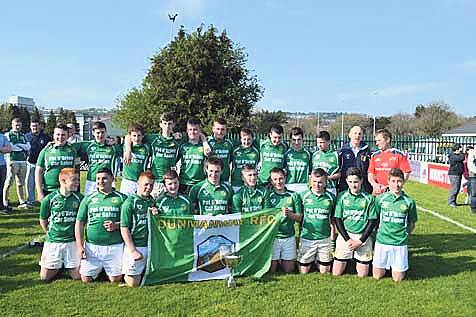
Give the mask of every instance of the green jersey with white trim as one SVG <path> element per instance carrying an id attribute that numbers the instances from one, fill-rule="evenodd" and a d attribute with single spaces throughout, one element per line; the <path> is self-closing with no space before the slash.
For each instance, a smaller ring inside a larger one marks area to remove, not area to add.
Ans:
<path id="1" fill-rule="evenodd" d="M 99 143 L 95 141 L 87 141 L 83 142 L 73 143 L 72 146 L 75 147 L 80 155 L 86 155 L 88 159 L 88 167 L 87 180 L 92 181 L 96 181 L 96 174 L 98 170 L 104 168 L 108 168 L 115 174 L 117 167 L 117 158 L 120 157 L 121 149 L 121 145 L 108 145 L 104 143 Z"/>
<path id="2" fill-rule="evenodd" d="M 404 193 L 398 196 L 390 192 L 385 192 L 376 198 L 376 212 L 379 217 L 379 226 L 377 232 L 376 241 L 382 244 L 387 245 L 401 246 L 408 244 L 408 224 L 417 222 L 417 214 L 415 201 L 410 197 Z"/>
<path id="3" fill-rule="evenodd" d="M 330 217 L 333 213 L 336 199 L 335 195 L 328 191 L 321 194 L 316 194 L 310 190 L 301 193 L 303 208 L 303 218 L 300 237 L 309 240 L 321 240 L 330 237 L 331 231 Z"/>
<path id="4" fill-rule="evenodd" d="M 65 243 L 75 241 L 75 224 L 78 211 L 83 195 L 78 192 L 73 192 L 68 196 L 63 196 L 58 189 L 49 194 L 41 201 L 39 219 L 48 220 L 48 229 L 45 240 L 46 242 L 57 243 Z"/>
<path id="5" fill-rule="evenodd" d="M 259 211 L 271 207 L 269 199 L 269 194 L 265 187 L 259 187 L 251 188 L 247 186 L 243 186 L 233 195 L 232 202 L 232 213 L 243 213 Z"/>
<path id="6" fill-rule="evenodd" d="M 259 182 L 262 184 L 268 183 L 271 169 L 275 167 L 284 168 L 285 163 L 285 159 L 284 155 L 287 150 L 287 146 L 283 143 L 277 145 L 273 145 L 270 139 L 260 140 L 260 154 Z"/>
<path id="7" fill-rule="evenodd" d="M 369 219 L 377 219 L 377 215 L 375 209 L 375 198 L 374 196 L 363 191 L 356 195 L 353 194 L 348 190 L 343 192 L 338 195 L 334 215 L 335 218 L 341 218 L 345 228 L 348 232 L 356 234 L 362 233 L 367 225 Z"/>
<path id="8" fill-rule="evenodd" d="M 241 171 L 245 165 L 250 165 L 256 168 L 259 161 L 259 152 L 257 148 L 252 145 L 251 147 L 245 148 L 241 146 L 235 148 L 232 154 L 232 167 L 231 182 L 232 186 L 243 186 L 243 181 L 241 177 Z"/>
<path id="9" fill-rule="evenodd" d="M 285 152 L 285 167 L 287 171 L 287 177 L 286 184 L 307 184 L 309 179 L 309 175 L 311 167 L 311 153 L 307 149 L 303 148 L 300 150 L 296 150 L 291 147 Z"/>
<path id="10" fill-rule="evenodd" d="M 121 210 L 120 223 L 120 227 L 129 228 L 135 247 L 146 247 L 148 244 L 148 211 L 149 207 L 155 207 L 156 202 L 151 196 L 144 198 L 136 194 L 133 194 L 126 199 L 122 205 Z"/>
<path id="11" fill-rule="evenodd" d="M 167 137 L 157 134 L 145 134 L 143 142 L 150 144 L 151 148 L 151 170 L 156 180 L 162 180 L 163 175 L 166 170 L 174 167 L 178 159 L 178 152 L 181 142 L 180 140 L 176 140 L 173 136 Z"/>
<path id="12" fill-rule="evenodd" d="M 206 179 L 192 186 L 189 194 L 190 200 L 192 204 L 196 204 L 198 208 L 198 214 L 203 215 L 210 214 L 214 215 L 221 214 L 228 214 L 229 212 L 232 199 L 233 191 L 231 187 L 225 183 L 221 183 L 217 186 L 213 184 L 207 179 Z"/>
<path id="13" fill-rule="evenodd" d="M 325 170 L 329 176 L 339 172 L 340 167 L 338 153 L 335 151 L 328 150 L 328 151 L 319 150 L 314 152 L 312 156 L 312 169 L 321 168 Z M 327 188 L 336 188 L 337 183 L 336 180 L 328 180 L 327 184 Z"/>
<path id="14" fill-rule="evenodd" d="M 131 151 L 131 162 L 128 164 L 124 164 L 122 174 L 122 178 L 133 181 L 137 181 L 140 174 L 146 170 L 150 155 L 150 146 L 147 144 L 133 144 Z"/>
<path id="15" fill-rule="evenodd" d="M 212 150 L 211 156 L 219 157 L 223 162 L 223 169 L 221 175 L 221 181 L 225 181 L 228 182 L 230 178 L 230 167 L 231 157 L 233 150 L 233 145 L 232 141 L 227 138 L 223 140 L 218 140 L 212 136 L 209 136 L 207 141 Z"/>
<path id="16" fill-rule="evenodd" d="M 112 231 L 110 232 L 105 229 L 104 224 L 105 221 L 119 222 L 121 214 L 121 206 L 128 196 L 116 191 L 106 194 L 98 191 L 85 197 L 82 201 L 80 205 L 77 217 L 77 221 L 83 221 L 86 225 L 86 241 L 91 244 L 104 246 L 118 244 L 123 242 L 122 237 L 119 230 Z"/>
<path id="17" fill-rule="evenodd" d="M 274 190 L 270 190 L 270 204 L 272 208 L 280 208 L 285 207 L 289 208 L 293 212 L 297 214 L 302 214 L 302 202 L 299 195 L 297 193 L 287 190 L 282 193 L 278 193 Z M 282 217 L 276 237 L 280 239 L 287 238 L 295 235 L 295 231 L 294 226 L 295 222 L 288 217 Z"/>
<path id="18" fill-rule="evenodd" d="M 179 157 L 181 162 L 180 171 L 180 184 L 187 185 L 194 185 L 201 181 L 205 179 L 204 162 L 206 157 L 205 157 L 203 145 L 201 142 L 194 144 L 187 142 L 180 146 L 179 151 Z"/>
<path id="19" fill-rule="evenodd" d="M 156 205 L 159 213 L 168 216 L 177 216 L 192 215 L 191 204 L 189 198 L 181 194 L 174 197 L 167 192 L 158 197 Z"/>
<path id="20" fill-rule="evenodd" d="M 10 161 L 26 161 L 28 152 L 26 149 L 23 149 L 24 145 L 28 143 L 23 132 L 10 130 L 4 134 L 5 136 L 9 141 L 12 146 L 17 146 L 18 148 L 22 150 L 13 150 L 7 154 L 7 158 L 8 157 Z"/>
<path id="21" fill-rule="evenodd" d="M 78 155 L 76 149 L 70 144 L 60 145 L 49 144 L 40 151 L 36 165 L 43 169 L 43 189 L 49 192 L 59 188 L 59 173 L 64 168 L 75 168 L 75 161 Z"/>

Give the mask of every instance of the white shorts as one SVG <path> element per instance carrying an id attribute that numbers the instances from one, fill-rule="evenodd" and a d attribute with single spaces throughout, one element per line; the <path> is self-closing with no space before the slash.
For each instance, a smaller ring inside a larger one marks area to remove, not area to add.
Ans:
<path id="1" fill-rule="evenodd" d="M 121 184 L 120 192 L 128 196 L 129 196 L 136 193 L 137 189 L 137 181 L 128 180 L 126 179 L 122 179 Z"/>
<path id="2" fill-rule="evenodd" d="M 318 240 L 311 240 L 300 238 L 299 249 L 297 259 L 298 262 L 304 264 L 309 264 L 315 262 L 322 264 L 330 264 L 333 258 L 332 256 L 331 241 L 330 237 L 324 239 Z"/>
<path id="3" fill-rule="evenodd" d="M 408 246 L 406 245 L 400 246 L 386 245 L 375 242 L 375 248 L 373 262 L 373 266 L 380 269 L 385 269 L 390 270 L 397 272 L 403 272 L 407 271 L 409 267 L 408 262 Z"/>
<path id="4" fill-rule="evenodd" d="M 164 183 L 160 181 L 156 181 L 155 180 L 153 189 L 151 193 L 151 194 L 154 199 L 157 199 L 160 195 L 166 191 Z"/>
<path id="5" fill-rule="evenodd" d="M 272 258 L 272 260 L 295 260 L 296 258 L 296 240 L 294 236 L 292 236 L 292 237 L 280 239 L 279 238 L 275 238 L 273 245 Z"/>
<path id="6" fill-rule="evenodd" d="M 124 245 L 123 243 L 105 246 L 94 245 L 86 242 L 85 245 L 86 259 L 81 259 L 80 274 L 95 279 L 99 274 L 103 268 L 108 276 L 118 276 L 122 275 L 122 262 Z"/>
<path id="7" fill-rule="evenodd" d="M 289 190 L 293 191 L 297 193 L 301 193 L 309 189 L 309 187 L 307 183 L 302 183 L 304 184 L 295 183 L 297 184 L 286 184 L 286 188 Z"/>
<path id="8" fill-rule="evenodd" d="M 136 261 L 132 258 L 128 248 L 126 246 L 124 249 L 123 256 L 122 273 L 129 276 L 140 275 L 144 272 L 147 261 L 148 255 L 148 247 L 136 247 L 137 249 L 144 257 L 140 260 Z"/>
<path id="9" fill-rule="evenodd" d="M 84 191 L 84 195 L 86 196 L 96 192 L 97 190 L 97 185 L 95 181 L 86 180 L 85 185 Z M 113 181 L 112 187 L 114 188 L 115 186 L 115 182 Z"/>
<path id="10" fill-rule="evenodd" d="M 47 269 L 59 269 L 63 267 L 67 269 L 77 268 L 80 264 L 80 260 L 78 257 L 77 252 L 76 241 L 71 242 L 60 243 L 50 242 L 45 242 L 44 244 L 40 262 L 39 263 L 40 266 Z"/>
<path id="11" fill-rule="evenodd" d="M 339 235 L 336 242 L 336 250 L 334 256 L 337 260 L 349 260 L 353 258 L 359 262 L 365 263 L 369 263 L 372 259 L 372 241 L 371 236 L 362 244 L 360 248 L 354 251 L 350 250 L 345 240 Z M 348 234 L 351 239 L 358 240 L 361 236 L 361 234 L 354 234 L 349 232 Z"/>

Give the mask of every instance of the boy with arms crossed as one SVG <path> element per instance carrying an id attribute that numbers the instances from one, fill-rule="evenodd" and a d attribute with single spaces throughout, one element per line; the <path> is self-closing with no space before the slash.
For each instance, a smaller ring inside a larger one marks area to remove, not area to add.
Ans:
<path id="1" fill-rule="evenodd" d="M 122 261 L 124 244 L 119 230 L 120 222 L 121 207 L 127 196 L 114 190 L 112 186 L 114 179 L 112 171 L 106 168 L 97 170 L 96 175 L 97 191 L 83 199 L 80 206 L 76 221 L 75 232 L 78 254 L 81 259 L 80 273 L 82 282 L 90 282 L 97 277 L 103 268 L 108 276 L 111 282 L 119 282 L 122 278 Z M 85 224 L 86 226 L 86 241 L 83 240 Z"/>
<path id="2" fill-rule="evenodd" d="M 173 216 L 192 215 L 191 204 L 189 198 L 179 193 L 179 177 L 176 171 L 169 169 L 163 175 L 163 182 L 165 189 L 165 193 L 161 194 L 157 200 L 157 207 L 158 213 L 169 216 Z"/>
<path id="3" fill-rule="evenodd" d="M 122 273 L 125 281 L 128 286 L 139 286 L 147 262 L 148 252 L 147 246 L 148 244 L 148 211 L 155 207 L 155 201 L 151 195 L 154 184 L 154 177 L 150 171 L 146 171 L 141 173 L 138 178 L 137 185 L 137 192 L 126 199 L 121 208 L 120 227 L 120 231 L 126 247 L 124 249 L 122 262 Z"/>
<path id="4" fill-rule="evenodd" d="M 331 217 L 333 213 L 336 199 L 335 195 L 326 190 L 327 174 L 323 169 L 317 168 L 311 172 L 311 189 L 301 193 L 303 208 L 303 215 L 298 256 L 299 269 L 300 273 L 309 273 L 313 262 L 321 273 L 330 273 L 332 260 L 332 255 L 331 240 L 335 233 L 335 228 L 331 221 Z"/>
<path id="5" fill-rule="evenodd" d="M 368 276 L 369 270 L 369 265 L 372 260 L 372 240 L 370 236 L 375 226 L 377 215 L 375 211 L 375 197 L 362 190 L 362 185 L 363 181 L 360 169 L 352 167 L 347 170 L 347 175 L 346 179 L 349 189 L 343 192 L 338 195 L 334 214 L 335 223 L 339 233 L 336 243 L 336 249 L 334 257 L 333 271 L 333 275 L 342 275 L 346 267 L 347 261 L 353 259 L 357 262 L 356 266 L 358 277 L 364 277 Z"/>
<path id="6" fill-rule="evenodd" d="M 332 192 L 335 196 L 337 193 L 336 189 L 337 187 L 337 182 L 340 177 L 340 163 L 338 153 L 330 149 L 331 140 L 330 135 L 327 131 L 320 131 L 317 137 L 317 151 L 313 153 L 312 160 L 312 169 L 321 168 L 325 170 L 328 175 L 327 190 Z"/>
<path id="7" fill-rule="evenodd" d="M 79 269 L 80 261 L 77 255 L 77 250 L 75 238 L 75 223 L 77 214 L 83 195 L 78 192 L 79 186 L 79 176 L 74 168 L 63 168 L 59 174 L 59 178 L 60 188 L 54 191 L 41 200 L 39 223 L 46 235 L 40 263 L 41 267 L 40 276 L 41 281 L 49 282 L 57 275 L 62 266 L 69 271 L 71 278 L 76 280 L 80 279 Z"/>
<path id="8" fill-rule="evenodd" d="M 244 184 L 233 196 L 232 203 L 232 213 L 242 213 L 259 211 L 270 207 L 269 194 L 265 187 L 257 187 L 258 174 L 255 167 L 250 165 L 246 165 L 242 168 L 241 172 Z"/>
<path id="9" fill-rule="evenodd" d="M 403 188 L 405 177 L 403 171 L 397 168 L 394 168 L 389 171 L 388 182 L 389 190 L 376 198 L 376 211 L 379 216 L 379 225 L 377 233 L 373 263 L 373 277 L 377 279 L 384 277 L 386 269 L 391 269 L 392 275 L 392 279 L 396 282 L 403 280 L 408 269 L 408 237 L 414 229 L 417 218 L 416 206 L 415 201 L 403 192 Z"/>
<path id="10" fill-rule="evenodd" d="M 269 138 L 265 140 L 260 140 L 259 149 L 260 156 L 259 169 L 259 184 L 265 185 L 269 183 L 270 172 L 274 167 L 283 168 L 285 164 L 285 160 L 284 156 L 287 149 L 286 144 L 282 140 L 284 128 L 280 125 L 275 124 L 270 127 L 268 134 Z"/>
<path id="11" fill-rule="evenodd" d="M 283 215 L 273 246 L 272 261 L 269 272 L 272 273 L 276 272 L 279 264 L 285 273 L 290 273 L 295 270 L 296 250 L 296 244 L 294 223 L 302 221 L 302 203 L 299 195 L 286 189 L 285 184 L 285 173 L 283 169 L 276 167 L 270 170 L 270 180 L 273 187 L 270 193 L 270 203 L 272 208 L 281 208 Z"/>
<path id="12" fill-rule="evenodd" d="M 214 216 L 220 214 L 230 214 L 233 191 L 231 187 L 225 183 L 220 181 L 220 177 L 223 163 L 219 158 L 212 156 L 205 161 L 205 168 L 207 177 L 208 178 L 196 184 L 191 188 L 189 197 L 192 204 L 192 210 L 196 213 L 202 215 L 210 214 Z"/>
<path id="13" fill-rule="evenodd" d="M 311 153 L 303 147 L 303 137 L 304 133 L 302 129 L 298 127 L 291 128 L 290 138 L 291 146 L 285 154 L 285 164 L 287 175 L 286 185 L 289 190 L 299 193 L 306 191 L 308 188 L 309 173 L 311 168 Z"/>
<path id="14" fill-rule="evenodd" d="M 241 174 L 242 169 L 245 165 L 249 165 L 256 168 L 259 160 L 259 152 L 257 148 L 253 145 L 253 132 L 247 128 L 243 128 L 240 132 L 240 139 L 241 145 L 235 148 L 232 154 L 232 166 L 231 183 L 235 194 L 240 188 L 243 184 L 242 173 Z"/>

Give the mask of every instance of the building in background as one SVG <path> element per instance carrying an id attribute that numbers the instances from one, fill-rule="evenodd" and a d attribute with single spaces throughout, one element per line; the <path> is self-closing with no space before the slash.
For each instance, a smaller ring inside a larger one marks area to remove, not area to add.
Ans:
<path id="1" fill-rule="evenodd" d="M 13 95 L 8 98 L 7 103 L 13 105 L 13 106 L 22 107 L 26 108 L 29 112 L 33 111 L 33 109 L 35 105 L 34 99 L 33 98 L 18 96 Z"/>

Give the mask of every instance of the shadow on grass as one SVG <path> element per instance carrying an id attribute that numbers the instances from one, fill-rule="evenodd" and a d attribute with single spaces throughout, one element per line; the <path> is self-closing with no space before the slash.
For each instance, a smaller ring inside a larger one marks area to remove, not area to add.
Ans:
<path id="1" fill-rule="evenodd" d="M 435 277 L 454 275 L 465 272 L 473 271 L 476 266 L 476 261 L 475 254 L 461 254 L 473 250 L 476 254 L 476 240 L 474 234 L 426 234 L 424 235 L 416 235 L 411 238 L 410 245 L 410 257 L 409 262 L 410 266 L 409 279 L 423 279 Z"/>

